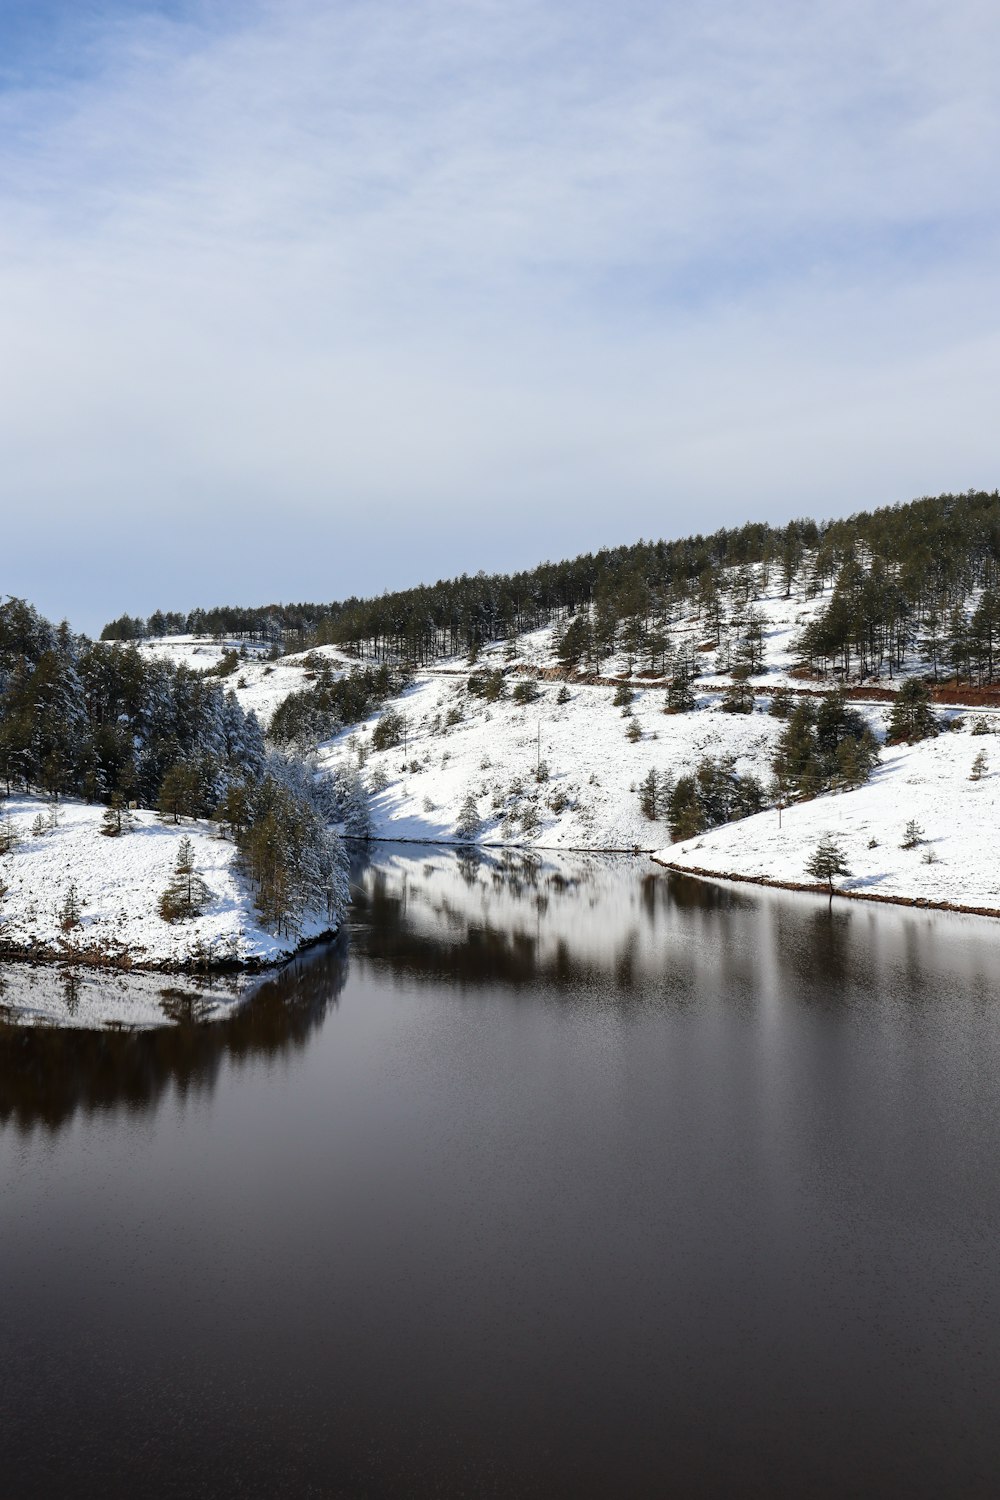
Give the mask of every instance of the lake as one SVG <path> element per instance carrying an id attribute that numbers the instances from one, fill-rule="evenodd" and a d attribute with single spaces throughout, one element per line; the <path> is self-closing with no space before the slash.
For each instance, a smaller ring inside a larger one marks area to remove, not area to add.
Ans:
<path id="1" fill-rule="evenodd" d="M 139 1031 L 0 1025 L 0 1490 L 16 1496 L 923 1496 L 995 1494 L 1000 1463 L 1000 924 L 694 882 L 631 859 L 461 858 L 447 850 L 380 846 L 354 869 L 352 922 L 336 943 L 307 953 L 220 1020 L 175 1005 L 170 1025 Z"/>

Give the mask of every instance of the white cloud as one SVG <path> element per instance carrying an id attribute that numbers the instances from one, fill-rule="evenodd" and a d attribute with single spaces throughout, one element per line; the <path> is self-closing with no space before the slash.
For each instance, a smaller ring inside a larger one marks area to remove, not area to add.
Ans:
<path id="1" fill-rule="evenodd" d="M 827 513 L 943 488 L 998 482 L 992 403 L 999 358 L 996 169 L 1000 116 L 994 89 L 1000 14 L 982 4 L 568 4 L 455 0 L 334 5 L 286 2 L 208 14 L 211 27 L 120 14 L 94 33 L 79 75 L 0 96 L 0 316 L 6 333 L 0 399 L 7 510 L 0 585 L 93 624 L 109 612 L 223 597 L 336 596 L 470 567 L 518 564 L 588 546 L 768 515 Z M 146 566 L 135 542 L 143 523 L 160 533 L 160 559 Z M 41 555 L 31 544 L 41 523 L 57 538 Z M 163 514 L 179 529 L 163 541 Z"/>

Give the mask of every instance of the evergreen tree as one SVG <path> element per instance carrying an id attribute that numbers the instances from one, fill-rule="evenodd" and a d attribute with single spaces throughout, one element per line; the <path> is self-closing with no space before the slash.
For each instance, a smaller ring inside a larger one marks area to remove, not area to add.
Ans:
<path id="1" fill-rule="evenodd" d="M 131 832 L 134 826 L 134 818 L 127 802 L 120 792 L 116 791 L 111 796 L 110 802 L 103 815 L 101 831 L 104 835 L 113 837 Z"/>
<path id="2" fill-rule="evenodd" d="M 828 884 L 831 902 L 836 878 L 849 877 L 851 872 L 847 864 L 843 849 L 835 837 L 829 835 L 821 839 L 806 865 L 806 873 L 818 880 L 824 881 Z"/>
<path id="3" fill-rule="evenodd" d="M 470 842 L 474 841 L 481 827 L 481 820 L 477 803 L 474 794 L 470 791 L 466 796 L 462 804 L 456 824 L 456 834 L 461 840 Z"/>
<path id="4" fill-rule="evenodd" d="M 742 661 L 733 667 L 731 675 L 732 680 L 724 695 L 720 706 L 723 712 L 735 714 L 751 714 L 754 709 L 754 693 L 749 681 L 750 675 L 750 666 L 746 661 Z"/>
<path id="5" fill-rule="evenodd" d="M 910 678 L 903 685 L 897 694 L 892 706 L 887 731 L 887 742 L 891 744 L 902 742 L 913 743 L 937 735 L 938 729 L 936 717 L 930 705 L 930 692 L 926 685 L 918 679 Z"/>
<path id="6" fill-rule="evenodd" d="M 62 903 L 59 909 L 59 924 L 63 931 L 67 932 L 81 925 L 82 917 L 81 905 L 76 884 L 72 881 L 68 886 Z"/>
<path id="7" fill-rule="evenodd" d="M 170 818 L 175 825 L 180 823 L 182 817 L 195 818 L 203 813 L 204 801 L 198 768 L 190 762 L 176 762 L 167 770 L 160 787 L 158 801 L 159 812 L 165 819 Z"/>
<path id="8" fill-rule="evenodd" d="M 161 896 L 159 905 L 160 913 L 164 920 L 172 923 L 200 916 L 211 895 L 206 883 L 196 871 L 193 845 L 186 835 L 179 843 L 172 879 Z"/>

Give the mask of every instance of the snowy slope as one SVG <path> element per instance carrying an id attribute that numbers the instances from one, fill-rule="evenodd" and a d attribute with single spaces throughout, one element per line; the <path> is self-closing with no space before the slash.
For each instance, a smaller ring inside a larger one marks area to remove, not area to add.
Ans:
<path id="1" fill-rule="evenodd" d="M 832 833 L 840 842 L 852 875 L 835 883 L 845 891 L 894 899 L 936 902 L 1000 912 L 1000 815 L 1000 745 L 995 737 L 974 737 L 960 731 L 914 745 L 887 748 L 871 782 L 853 791 L 823 796 L 784 810 L 779 830 L 777 812 L 769 811 L 660 850 L 656 858 L 679 868 L 793 884 L 814 884 L 805 867 L 820 838 Z M 993 768 L 979 781 L 969 780 L 973 759 L 985 747 Z M 911 849 L 902 848 L 908 821 L 915 820 L 923 830 L 922 841 Z"/>
<path id="2" fill-rule="evenodd" d="M 0 807 L 0 818 L 9 818 L 21 842 L 0 859 L 0 883 L 8 888 L 0 904 L 0 948 L 71 959 L 75 954 L 125 967 L 168 968 L 193 962 L 271 964 L 284 959 L 300 945 L 293 939 L 276 937 L 259 926 L 250 893 L 234 867 L 235 848 L 209 823 L 164 824 L 152 812 L 137 812 L 135 831 L 111 839 L 100 832 L 103 808 L 70 801 L 58 804 L 59 825 L 33 835 L 34 819 L 48 816 L 51 805 L 35 797 L 11 796 Z M 203 916 L 172 924 L 162 920 L 157 905 L 173 871 L 181 838 L 191 838 L 197 872 L 208 884 L 211 899 Z M 63 932 L 59 916 L 71 881 L 76 887 L 82 914 L 81 926 Z M 307 939 L 324 930 L 327 924 L 316 922 L 302 935 Z"/>
<path id="3" fill-rule="evenodd" d="M 559 685 L 543 682 L 538 701 L 522 708 L 506 698 L 490 705 L 468 693 L 464 678 L 426 676 L 390 705 L 407 718 L 406 746 L 377 752 L 369 747 L 376 717 L 320 747 L 320 767 L 363 762 L 362 774 L 369 785 L 388 784 L 372 796 L 374 834 L 381 838 L 455 841 L 462 802 L 471 791 L 483 823 L 476 842 L 585 849 L 655 849 L 662 841 L 663 825 L 649 822 L 640 811 L 638 786 L 650 769 L 676 776 L 694 768 L 702 756 L 733 756 L 736 772 L 767 778 L 782 723 L 761 711 L 748 716 L 722 713 L 717 700 L 705 697 L 698 712 L 665 715 L 663 689 L 636 690 L 629 715 L 614 705 L 612 687 L 573 685 L 568 703 L 558 704 Z M 524 812 L 534 806 L 540 823 L 536 833 L 524 833 Z M 449 710 L 461 711 L 461 722 L 449 728 L 444 724 Z M 642 737 L 633 743 L 627 736 L 630 724 L 638 725 Z M 549 773 L 545 781 L 535 779 L 539 757 Z M 881 710 L 873 709 L 873 721 L 881 723 Z"/>
<path id="4" fill-rule="evenodd" d="M 220 640 L 214 637 L 189 635 L 151 638 L 140 643 L 138 649 L 144 654 L 198 671 L 215 671 L 227 651 L 235 650 L 239 656 L 236 669 L 221 680 L 223 687 L 234 692 L 242 708 L 255 713 L 265 730 L 275 710 L 288 695 L 308 687 L 313 664 L 320 660 L 332 665 L 334 678 L 339 675 L 351 664 L 339 649 L 325 645 L 270 661 L 268 648 L 231 640 Z"/>

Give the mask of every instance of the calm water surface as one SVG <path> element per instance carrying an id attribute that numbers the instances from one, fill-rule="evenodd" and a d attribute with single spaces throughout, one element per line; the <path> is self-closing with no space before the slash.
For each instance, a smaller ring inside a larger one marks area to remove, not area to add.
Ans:
<path id="1" fill-rule="evenodd" d="M 357 875 L 351 931 L 298 963 L 227 1020 L 134 1034 L 0 1027 L 0 1482 L 3 1496 L 555 1496 L 996 1495 L 1000 1475 L 1000 930 L 985 922 L 697 885 L 636 862 L 491 864 L 384 847 Z"/>

